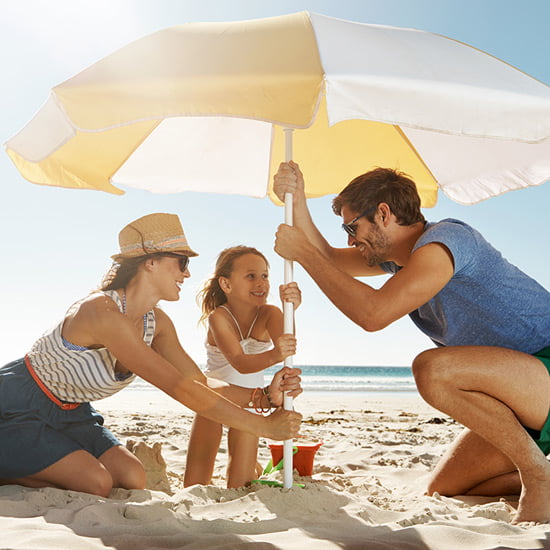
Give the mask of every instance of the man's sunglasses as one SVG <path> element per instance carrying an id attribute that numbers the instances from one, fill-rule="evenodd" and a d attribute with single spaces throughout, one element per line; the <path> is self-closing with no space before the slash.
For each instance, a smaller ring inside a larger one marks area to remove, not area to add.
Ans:
<path id="1" fill-rule="evenodd" d="M 357 216 L 348 223 L 343 223 L 342 228 L 348 235 L 354 238 L 356 237 L 356 222 L 361 218 L 370 214 L 376 210 L 377 206 L 373 206 L 361 214 Z"/>

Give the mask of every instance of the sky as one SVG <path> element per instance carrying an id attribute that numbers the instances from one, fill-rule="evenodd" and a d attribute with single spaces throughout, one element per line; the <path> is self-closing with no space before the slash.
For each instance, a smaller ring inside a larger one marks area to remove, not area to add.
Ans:
<path id="1" fill-rule="evenodd" d="M 277 287 L 283 278 L 282 260 L 273 252 L 274 230 L 283 220 L 283 211 L 264 199 L 187 192 L 173 195 L 156 195 L 132 190 L 122 197 L 95 191 L 69 190 L 33 185 L 22 178 L 2 149 L 0 156 L 0 250 L 0 304 L 3 320 L 0 335 L 0 365 L 23 356 L 37 336 L 61 320 L 68 306 L 97 287 L 110 265 L 110 256 L 118 251 L 117 232 L 130 221 L 153 211 L 179 214 L 191 246 L 201 254 L 190 263 L 191 278 L 186 280 L 178 303 L 161 303 L 174 322 L 182 345 L 198 364 L 204 364 L 204 328 L 198 325 L 197 291 L 212 271 L 218 252 L 237 243 L 254 246 L 266 254 L 271 264 L 271 303 L 278 303 Z M 0 1 L 0 64 L 2 71 L 0 133 L 2 144 L 25 125 L 48 97 L 50 89 L 121 46 L 161 28 L 190 22 L 223 21 L 260 18 L 297 12 L 303 10 L 360 22 L 416 28 L 444 35 L 482 49 L 550 85 L 550 36 L 546 25 L 550 18 L 550 2 L 543 0 L 327 0 L 269 2 L 262 0 L 52 0 L 48 2 L 37 0 Z M 405 366 L 432 343 L 405 318 L 377 333 L 366 333 L 338 312 L 298 265 L 294 275 L 303 292 L 303 303 L 296 315 L 298 351 L 293 364 Z M 431 222 L 453 216 L 476 227 L 506 258 L 550 289 L 548 209 L 550 202 L 550 183 L 541 186 L 515 191 L 472 206 L 459 206 L 440 194 L 437 206 L 423 212 Z M 346 237 L 330 207 L 331 196 L 310 200 L 311 213 L 322 232 L 334 246 L 346 246 Z M 365 281 L 380 286 L 384 277 Z"/>

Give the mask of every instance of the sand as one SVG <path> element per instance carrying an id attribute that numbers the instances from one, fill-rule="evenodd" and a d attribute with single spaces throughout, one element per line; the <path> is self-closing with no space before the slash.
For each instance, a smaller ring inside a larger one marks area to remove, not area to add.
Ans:
<path id="1" fill-rule="evenodd" d="M 550 548 L 550 525 L 510 524 L 518 498 L 445 497 L 424 495 L 428 475 L 447 445 L 462 428 L 427 405 L 414 393 L 368 395 L 316 393 L 299 397 L 295 406 L 304 416 L 302 434 L 324 441 L 315 458 L 313 476 L 294 478 L 304 486 L 284 489 L 260 485 L 236 490 L 224 488 L 225 440 L 217 461 L 213 486 L 182 487 L 187 438 L 193 414 L 160 393 L 127 391 L 96 404 L 115 433 L 144 460 L 148 474 L 148 489 L 131 491 L 115 489 L 108 498 L 55 489 L 29 489 L 18 486 L 0 486 L 0 549 L 87 549 L 110 548 L 123 550 L 184 548 L 240 550 L 245 549 L 406 549 L 469 550 Z M 266 441 L 262 440 L 258 459 L 265 466 L 271 455 Z"/>

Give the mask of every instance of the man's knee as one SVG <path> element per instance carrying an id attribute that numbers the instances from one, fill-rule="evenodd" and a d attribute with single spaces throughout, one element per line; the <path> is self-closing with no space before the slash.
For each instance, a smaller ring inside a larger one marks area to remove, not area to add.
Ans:
<path id="1" fill-rule="evenodd" d="M 426 493 L 428 496 L 432 496 L 436 493 L 442 496 L 455 496 L 455 492 L 454 492 L 441 480 L 437 478 L 432 478 L 429 482 L 427 486 Z"/>
<path id="2" fill-rule="evenodd" d="M 417 388 L 420 394 L 428 401 L 439 395 L 444 385 L 449 378 L 450 373 L 444 356 L 439 349 L 430 349 L 419 354 L 414 360 L 412 366 L 412 370 Z"/>

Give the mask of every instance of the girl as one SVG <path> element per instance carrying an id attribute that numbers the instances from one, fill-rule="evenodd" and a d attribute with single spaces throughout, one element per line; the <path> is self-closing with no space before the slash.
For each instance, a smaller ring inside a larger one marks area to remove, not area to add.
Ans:
<path id="1" fill-rule="evenodd" d="M 285 389 L 296 395 L 300 393 L 298 369 L 284 368 L 275 375 L 269 387 L 259 392 L 214 381 L 210 383 L 180 345 L 172 322 L 157 305 L 159 300 L 178 301 L 181 285 L 190 275 L 188 268 L 189 258 L 198 255 L 189 247 L 177 215 L 151 214 L 129 224 L 119 233 L 120 253 L 113 256 L 115 262 L 100 290 L 73 305 L 60 323 L 36 342 L 24 359 L 17 360 L 0 369 L 0 484 L 17 484 L 29 487 L 55 487 L 108 496 L 112 488 L 141 489 L 145 487 L 145 473 L 142 465 L 103 424 L 103 418 L 90 406 L 90 401 L 106 397 L 119 391 L 139 376 L 156 386 L 178 401 L 211 421 L 225 423 L 246 433 L 284 439 L 297 434 L 301 415 L 280 409 L 267 417 L 252 414 L 241 408 L 251 402 L 257 407 L 280 406 Z"/>
<path id="2" fill-rule="evenodd" d="M 205 372 L 208 376 L 250 388 L 259 388 L 252 393 L 258 393 L 263 384 L 263 370 L 295 354 L 296 342 L 294 335 L 283 334 L 283 315 L 280 309 L 266 303 L 269 290 L 268 263 L 263 254 L 251 247 L 238 246 L 222 251 L 217 261 L 214 275 L 205 285 L 199 296 L 202 300 L 202 320 L 208 319 L 208 331 L 206 344 L 207 364 Z M 196 484 L 210 484 L 216 456 L 222 435 L 222 424 L 198 414 L 195 418 L 189 443 L 184 481 L 185 486 Z M 240 487 L 257 477 L 256 466 L 258 439 L 256 435 L 234 426 L 228 429 L 228 448 L 227 487 Z M 301 294 L 295 282 L 280 287 L 281 300 L 291 302 L 296 309 L 301 301 Z"/>

